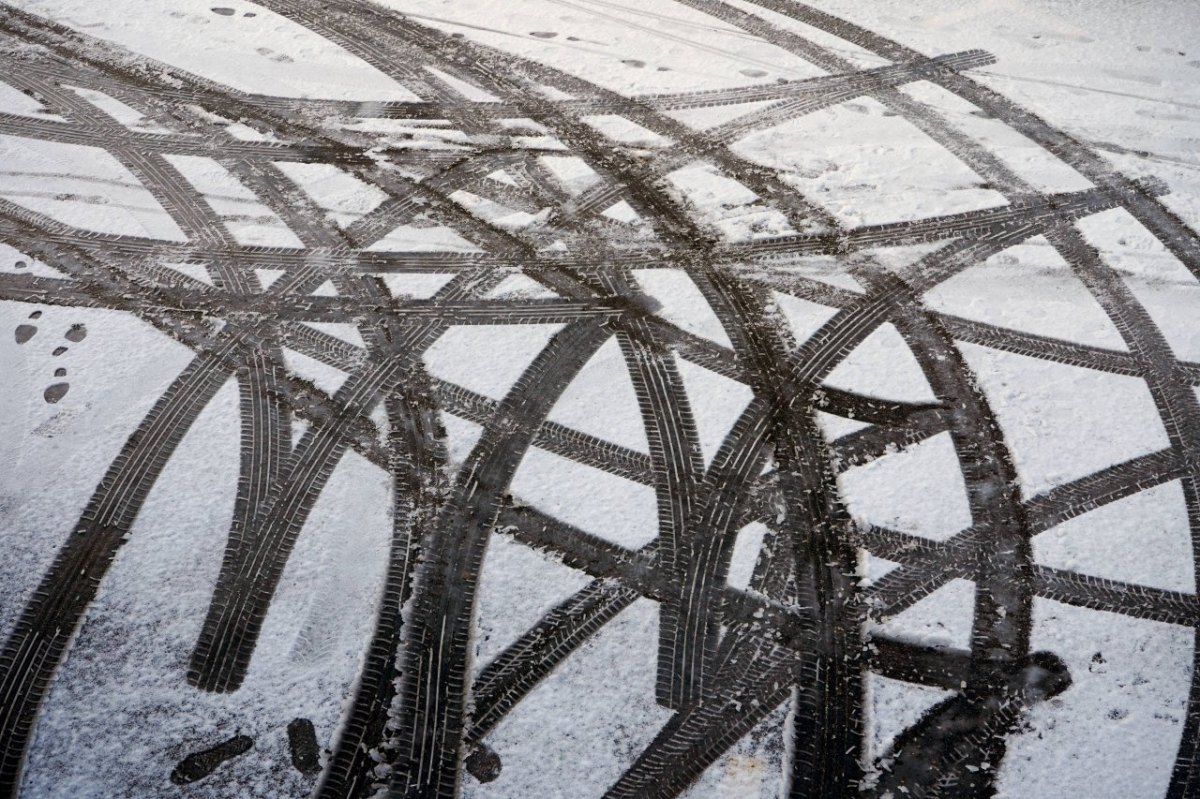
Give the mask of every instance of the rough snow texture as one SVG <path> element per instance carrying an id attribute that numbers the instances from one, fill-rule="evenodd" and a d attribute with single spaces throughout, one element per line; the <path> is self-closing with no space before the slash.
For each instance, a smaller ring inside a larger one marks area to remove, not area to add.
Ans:
<path id="1" fill-rule="evenodd" d="M 1195 673 L 1200 477 L 1200 52 L 1200 21 L 1190 3 L 1044 0 L 768 2 L 393 0 L 146 3 L 20 0 L 0 14 L 0 441 L 0 797 L 342 797 L 637 797 L 930 796 L 1134 798 L 1200 796 L 1200 679 Z"/>

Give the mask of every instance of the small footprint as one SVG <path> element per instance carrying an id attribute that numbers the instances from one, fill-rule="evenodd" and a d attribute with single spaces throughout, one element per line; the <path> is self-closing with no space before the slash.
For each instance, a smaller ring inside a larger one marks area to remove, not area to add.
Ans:
<path id="1" fill-rule="evenodd" d="M 21 260 L 19 260 L 14 263 L 14 268 L 19 269 L 24 269 L 28 267 L 28 262 Z"/>
<path id="2" fill-rule="evenodd" d="M 84 340 L 87 335 L 87 330 L 85 325 L 81 323 L 76 323 L 71 326 L 65 335 L 66 339 L 74 343 L 78 343 Z"/>
<path id="3" fill-rule="evenodd" d="M 60 356 L 68 351 L 68 348 L 64 346 L 59 346 L 53 350 L 52 355 L 55 356 Z"/>
<path id="4" fill-rule="evenodd" d="M 35 325 L 21 324 L 15 329 L 14 334 L 15 340 L 18 345 L 28 342 L 37 333 L 38 329 Z"/>
<path id="5" fill-rule="evenodd" d="M 237 735 L 212 748 L 191 754 L 184 758 L 171 773 L 170 778 L 173 783 L 180 785 L 195 782 L 209 775 L 224 762 L 244 753 L 253 747 L 254 743 L 253 739 L 244 735 Z"/>
<path id="6" fill-rule="evenodd" d="M 69 384 L 65 382 L 53 384 L 46 388 L 43 395 L 46 403 L 51 404 L 56 404 L 65 397 L 69 390 Z"/>
<path id="7" fill-rule="evenodd" d="M 537 38 L 548 39 L 554 38 L 558 36 L 558 32 L 538 31 L 534 31 L 529 34 L 530 35 Z"/>
<path id="8" fill-rule="evenodd" d="M 749 77 L 763 77 L 768 74 L 766 71 L 752 68 L 748 68 L 740 70 L 740 74 Z"/>
<path id="9" fill-rule="evenodd" d="M 498 778 L 502 769 L 502 761 L 498 754 L 487 746 L 480 744 L 466 757 L 464 765 L 467 771 L 481 783 L 491 782 Z"/>
<path id="10" fill-rule="evenodd" d="M 646 66 L 645 62 L 640 60 L 634 59 L 626 59 L 621 62 L 628 66 L 635 68 L 642 68 Z"/>
<path id="11" fill-rule="evenodd" d="M 54 376 L 60 378 L 66 376 L 67 372 L 68 371 L 64 368 L 61 367 L 55 370 Z"/>
<path id="12" fill-rule="evenodd" d="M 295 61 L 291 57 L 284 54 L 280 54 L 267 47 L 256 48 L 256 52 L 261 55 L 268 58 L 273 61 L 280 63 L 292 63 Z"/>
<path id="13" fill-rule="evenodd" d="M 303 774 L 315 774 L 320 771 L 319 756 L 319 748 L 316 737 L 314 725 L 309 719 L 297 718 L 288 724 L 287 731 L 292 762 L 295 768 Z"/>
<path id="14" fill-rule="evenodd" d="M 224 16 L 230 16 L 234 15 L 235 11 L 234 9 L 226 7 L 214 7 L 210 9 L 214 13 Z"/>
<path id="15" fill-rule="evenodd" d="M 41 318 L 43 311 L 33 311 L 28 317 L 35 320 Z"/>

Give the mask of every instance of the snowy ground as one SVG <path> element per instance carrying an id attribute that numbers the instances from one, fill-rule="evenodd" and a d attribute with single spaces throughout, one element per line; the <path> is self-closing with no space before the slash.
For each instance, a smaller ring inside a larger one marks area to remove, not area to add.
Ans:
<path id="1" fill-rule="evenodd" d="M 520 0 L 205 0 L 21 0 L 0 5 L 0 344 L 0 538 L 0 797 L 729 797 L 1200 797 L 1200 602 L 1200 14 L 1192 0 L 888 0 Z"/>

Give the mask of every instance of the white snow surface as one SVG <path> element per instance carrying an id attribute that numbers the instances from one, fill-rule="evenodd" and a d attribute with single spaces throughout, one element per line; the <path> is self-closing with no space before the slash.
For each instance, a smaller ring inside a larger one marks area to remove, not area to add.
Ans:
<path id="1" fill-rule="evenodd" d="M 231 695 L 195 690 L 185 677 L 228 537 L 237 489 L 241 411 L 232 372 L 159 476 L 49 686 L 23 775 L 23 796 L 309 796 L 316 781 L 290 767 L 286 724 L 299 716 L 313 721 L 323 753 L 334 746 L 374 624 L 393 530 L 391 477 L 354 451 L 340 457 L 289 558 L 243 685 Z M 982 47 L 998 62 L 969 74 L 1099 153 L 1124 174 L 1165 183 L 1162 203 L 1195 231 L 1200 228 L 1200 16 L 1191 0 L 1130 3 L 1119 0 L 823 0 L 817 6 L 931 56 Z M 6 457 L 0 460 L 0 641 L 7 638 L 121 447 L 194 353 L 132 313 L 0 299 L 0 436 Z M 1143 353 L 1045 237 L 1035 236 L 969 265 L 919 298 L 933 325 L 966 322 L 1103 351 L 1127 367 L 1106 372 L 979 343 L 956 340 L 1027 503 L 1102 469 L 1179 446 L 1143 376 Z M 998 769 L 997 797 L 1157 798 L 1166 794 L 1187 710 L 1196 632 L 1188 627 L 1034 597 L 1031 651 L 1050 651 L 1066 662 L 1073 684 L 1064 694 L 1030 708 Z M 536 60 L 628 97 L 757 86 L 826 76 L 827 70 L 688 5 L 665 0 L 374 0 L 428 26 Z M 567 658 L 483 739 L 505 764 L 494 783 L 463 776 L 464 799 L 602 796 L 673 717 L 655 701 L 659 606 L 641 597 Z M 412 91 L 330 40 L 248 0 L 16 0 L 19 8 L 248 94 L 374 102 L 419 100 Z M 846 229 L 998 208 L 1009 202 L 989 175 L 968 168 L 934 137 L 870 97 L 856 97 L 743 136 L 733 153 L 773 172 Z M 1195 556 L 1184 483 L 1175 475 L 1061 522 L 1032 537 L 1035 566 L 1169 594 L 1176 606 L 1196 602 Z M 0 133 L 0 199 L 90 234 L 183 243 L 188 235 L 125 165 L 101 148 Z M 1200 403 L 1200 278 L 1127 211 L 1116 208 L 1073 222 L 1167 355 L 1159 365 Z M 943 543 L 973 523 L 961 459 L 950 432 L 941 432 L 839 473 L 836 488 L 853 524 Z M 506 489 L 513 499 L 630 553 L 655 544 L 662 515 L 654 488 L 531 446 Z M 474 675 L 592 577 L 497 530 L 487 541 L 473 619 Z M 422 356 L 430 376 L 501 402 L 563 324 L 452 324 Z M 550 410 L 547 420 L 645 456 L 650 450 L 627 360 L 614 336 L 583 366 Z M 1079 192 L 1099 185 L 1022 133 L 926 79 L 897 89 L 971 139 L 1036 192 Z M 658 178 L 659 189 L 684 201 L 700 226 L 727 245 L 803 232 L 735 176 L 700 158 Z M 792 711 L 786 701 L 719 757 L 682 795 L 692 799 L 763 799 L 786 796 Z M 778 288 L 794 277 L 837 298 L 865 295 L 841 255 L 806 255 L 774 261 L 721 263 L 770 295 L 768 313 L 801 345 L 835 317 L 838 309 Z M 938 396 L 898 326 L 886 320 L 843 356 L 822 384 L 874 400 L 954 407 L 955 399 Z M 220 162 L 199 155 L 166 154 L 234 247 L 302 248 L 301 237 Z M 895 615 L 867 622 L 865 633 L 939 649 L 971 650 L 976 584 L 953 578 Z M 691 275 L 666 261 L 630 269 L 644 306 L 684 333 L 732 353 L 732 337 Z M 705 469 L 752 403 L 755 389 L 676 354 Z M 865 759 L 878 757 L 948 691 L 870 674 L 866 680 Z M 335 165 L 277 161 L 278 169 L 342 229 L 385 203 L 386 194 Z M 559 190 L 579 198 L 602 179 L 556 132 L 532 120 L 510 119 L 498 141 L 533 150 Z M 447 119 L 342 119 L 346 131 L 418 148 L 468 153 L 473 138 Z M 417 213 L 369 245 L 370 253 L 478 253 L 469 236 Z M 241 732 L 255 747 L 188 789 L 166 779 L 181 758 Z M 772 534 L 769 520 L 739 523 L 726 584 L 761 602 L 752 573 Z M 859 69 L 887 64 L 862 46 L 742 0 L 728 3 L 814 41 Z M 674 142 L 617 113 L 588 113 L 585 122 L 635 158 L 649 158 Z M 519 237 L 549 219 L 461 190 L 451 197 L 478 218 Z M 377 272 L 397 302 L 431 299 L 459 271 Z M 137 135 L 163 131 L 138 109 L 96 89 L 70 90 Z M 349 374 L 287 348 L 281 367 L 333 397 Z M 450 471 L 467 462 L 484 426 L 440 410 Z M 29 122 L 68 125 L 29 94 L 0 80 L 0 115 Z M 691 130 L 704 131 L 766 106 L 756 102 L 668 111 Z M 863 254 L 899 276 L 945 241 L 867 248 Z M 486 296 L 513 302 L 557 297 L 515 264 Z M 0 276 L 68 280 L 64 272 L 0 243 Z M 412 66 L 429 83 L 473 103 L 497 100 L 488 90 L 429 65 Z M 859 549 L 858 585 L 866 591 L 905 565 Z M 212 284 L 203 262 L 164 262 L 171 285 Z M 816 411 L 826 444 L 875 425 Z M 631 232 L 644 221 L 625 200 L 595 210 Z M 348 323 L 307 323 L 360 349 L 368 330 Z M 210 116 L 242 141 L 270 141 L 242 121 Z M 265 289 L 284 272 L 254 267 Z M 497 169 L 489 179 L 513 188 L 516 174 Z M 87 327 L 80 342 L 64 337 L 74 324 Z M 293 416 L 294 442 L 310 426 Z M 337 296 L 327 281 L 313 295 Z"/>

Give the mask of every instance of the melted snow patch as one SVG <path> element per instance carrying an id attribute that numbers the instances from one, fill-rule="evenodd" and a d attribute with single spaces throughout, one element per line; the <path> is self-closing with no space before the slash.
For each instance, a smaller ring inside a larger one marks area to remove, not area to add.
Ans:
<path id="1" fill-rule="evenodd" d="M 785 795 L 785 781 L 788 765 L 784 760 L 786 746 L 787 722 L 792 702 L 785 700 L 782 704 L 725 752 L 688 788 L 680 795 L 681 799 L 773 799 Z"/>

